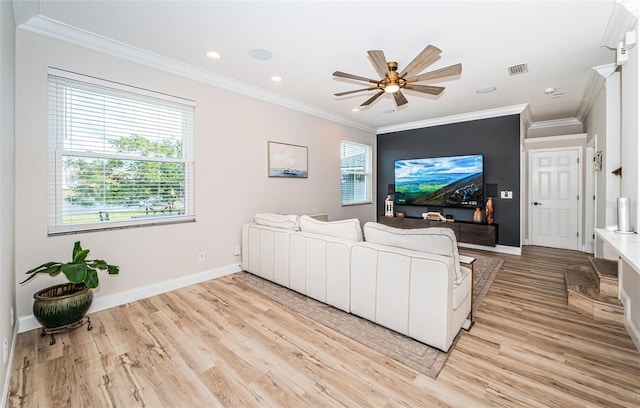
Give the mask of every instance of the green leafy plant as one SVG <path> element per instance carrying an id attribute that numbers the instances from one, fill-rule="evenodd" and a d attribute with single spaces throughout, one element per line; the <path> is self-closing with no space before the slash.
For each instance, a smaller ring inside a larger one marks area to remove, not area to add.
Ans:
<path id="1" fill-rule="evenodd" d="M 89 288 L 95 288 L 99 285 L 98 270 L 106 271 L 110 275 L 118 274 L 120 270 L 118 266 L 108 264 L 103 260 L 96 259 L 92 260 L 87 259 L 90 250 L 81 248 L 80 240 L 74 243 L 72 261 L 67 263 L 52 261 L 54 262 L 47 262 L 26 272 L 30 276 L 20 284 L 24 284 L 32 279 L 40 273 L 45 273 L 51 276 L 56 276 L 62 272 L 71 283 L 83 283 Z"/>

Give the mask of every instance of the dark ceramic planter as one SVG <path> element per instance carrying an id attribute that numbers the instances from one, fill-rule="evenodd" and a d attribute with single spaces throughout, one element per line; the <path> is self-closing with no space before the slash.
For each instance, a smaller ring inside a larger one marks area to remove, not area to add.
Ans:
<path id="1" fill-rule="evenodd" d="M 93 293 L 84 283 L 77 284 L 71 283 L 65 283 L 40 290 L 34 294 L 33 314 L 37 321 L 45 328 L 59 328 L 79 322 L 85 315 L 92 303 Z"/>

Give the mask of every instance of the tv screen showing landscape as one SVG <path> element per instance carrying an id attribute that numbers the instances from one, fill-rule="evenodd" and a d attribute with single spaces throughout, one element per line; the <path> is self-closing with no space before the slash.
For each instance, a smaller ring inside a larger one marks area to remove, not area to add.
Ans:
<path id="1" fill-rule="evenodd" d="M 395 203 L 402 205 L 433 206 L 446 207 L 481 207 L 483 203 L 483 155 L 467 155 L 460 156 L 399 160 L 395 160 Z"/>

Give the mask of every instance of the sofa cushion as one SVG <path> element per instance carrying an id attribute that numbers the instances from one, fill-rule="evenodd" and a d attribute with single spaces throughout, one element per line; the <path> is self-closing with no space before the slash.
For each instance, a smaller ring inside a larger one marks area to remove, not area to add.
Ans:
<path id="1" fill-rule="evenodd" d="M 326 222 L 318 220 L 306 215 L 300 216 L 300 231 L 318 234 L 347 239 L 354 241 L 362 241 L 363 239 L 362 229 L 358 218 Z"/>
<path id="2" fill-rule="evenodd" d="M 298 231 L 300 230 L 299 221 L 299 216 L 292 214 L 283 214 L 263 213 L 259 213 L 254 216 L 254 221 L 256 224 L 280 228 L 293 230 Z"/>
<path id="3" fill-rule="evenodd" d="M 441 255 L 454 258 L 455 278 L 455 283 L 460 283 L 462 279 L 462 274 L 460 268 L 460 259 L 457 246 L 457 242 L 454 232 L 448 228 L 428 228 L 406 229 L 396 228 L 373 222 L 369 222 L 364 225 L 364 236 L 366 241 L 374 243 Z"/>

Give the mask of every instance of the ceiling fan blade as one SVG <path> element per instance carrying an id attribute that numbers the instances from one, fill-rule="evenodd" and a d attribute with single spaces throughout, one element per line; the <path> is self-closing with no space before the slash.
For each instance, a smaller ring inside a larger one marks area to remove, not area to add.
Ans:
<path id="1" fill-rule="evenodd" d="M 382 79 L 389 75 L 388 74 L 388 68 L 386 58 L 382 50 L 371 50 L 367 52 L 371 60 L 372 64 Z"/>
<path id="2" fill-rule="evenodd" d="M 403 105 L 408 103 L 407 99 L 406 98 L 401 92 L 402 91 L 398 91 L 393 94 L 395 99 L 396 105 L 399 107 Z"/>
<path id="3" fill-rule="evenodd" d="M 462 64 L 458 64 L 452 65 L 447 67 L 425 73 L 406 79 L 407 83 L 444 78 L 452 76 L 460 75 L 462 71 Z"/>
<path id="4" fill-rule="evenodd" d="M 351 74 L 346 73 L 339 71 L 334 71 L 333 76 L 351 79 L 363 81 L 377 84 L 380 81 L 376 80 L 367 78 Z"/>
<path id="5" fill-rule="evenodd" d="M 437 86 L 419 85 L 406 85 L 403 89 L 411 90 L 415 91 L 429 94 L 433 95 L 437 95 L 441 94 L 444 90 L 446 88 Z"/>
<path id="6" fill-rule="evenodd" d="M 360 105 L 361 106 L 367 106 L 369 105 L 386 92 L 383 91 L 385 90 L 382 90 L 372 97 Z"/>
<path id="7" fill-rule="evenodd" d="M 403 78 L 407 76 L 421 71 L 439 59 L 442 51 L 436 47 L 429 44 L 425 49 L 412 60 L 403 71 L 400 77 Z"/>
<path id="8" fill-rule="evenodd" d="M 342 96 L 354 93 L 365 91 L 375 90 L 379 88 L 377 87 L 373 87 L 369 88 L 361 89 L 349 91 L 337 93 L 333 94 L 336 96 Z"/>

